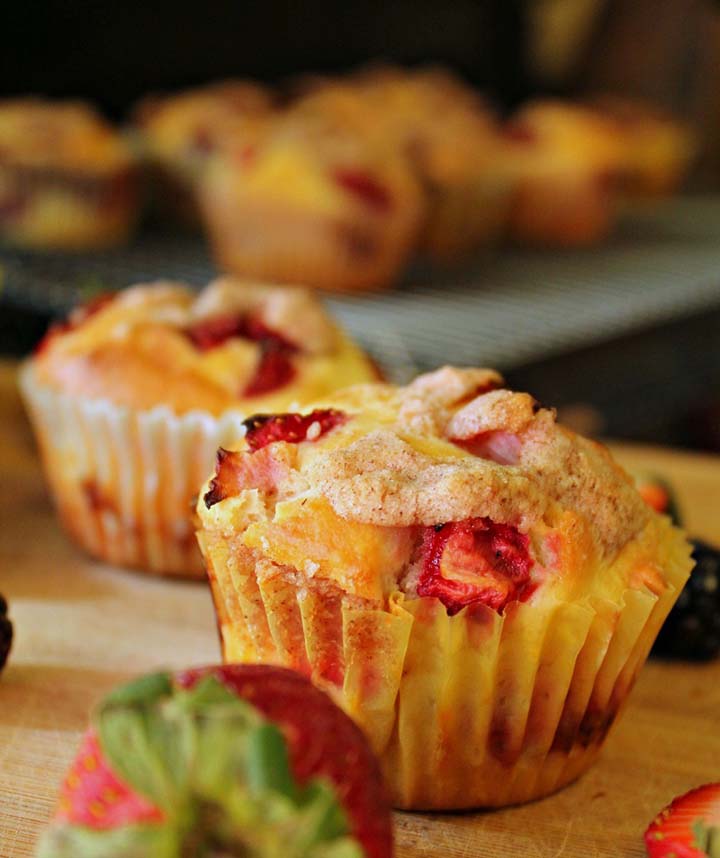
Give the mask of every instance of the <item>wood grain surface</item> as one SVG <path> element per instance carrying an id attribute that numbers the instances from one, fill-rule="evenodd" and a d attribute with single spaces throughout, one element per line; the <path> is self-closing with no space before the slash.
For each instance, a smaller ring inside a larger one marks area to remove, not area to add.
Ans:
<path id="1" fill-rule="evenodd" d="M 0 683 L 0 858 L 21 858 L 32 855 L 37 834 L 52 812 L 59 781 L 73 755 L 90 706 L 110 688 L 131 675 L 164 666 L 174 668 L 218 661 L 219 653 L 211 604 L 205 585 L 156 580 L 89 561 L 65 539 L 53 515 L 30 436 L 14 390 L 12 367 L 0 366 L 0 589 L 9 599 L 16 630 L 16 643 Z M 675 795 L 708 780 L 720 780 L 720 663 L 702 666 L 649 663 L 644 669 L 625 714 L 612 734 L 597 765 L 577 783 L 542 802 L 495 812 L 435 815 L 397 814 L 398 858 L 429 856 L 506 858 L 587 858 L 643 855 L 642 832 L 654 813 Z M 690 532 L 720 542 L 720 459 L 617 445 L 615 451 L 626 467 L 663 473 L 675 485 Z"/>

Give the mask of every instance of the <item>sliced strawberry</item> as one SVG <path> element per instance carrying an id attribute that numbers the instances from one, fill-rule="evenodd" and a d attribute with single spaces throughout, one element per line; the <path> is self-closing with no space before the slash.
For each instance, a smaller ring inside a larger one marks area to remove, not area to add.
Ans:
<path id="1" fill-rule="evenodd" d="M 530 573 L 534 563 L 529 553 L 529 538 L 510 525 L 493 523 L 489 518 L 473 518 L 460 522 L 453 522 L 426 528 L 423 539 L 423 568 L 417 588 L 418 595 L 438 598 L 445 606 L 449 615 L 454 615 L 466 606 L 483 604 L 500 613 L 508 602 L 527 599 L 533 590 Z"/>
<path id="2" fill-rule="evenodd" d="M 162 822 L 163 813 L 143 797 L 137 794 L 114 774 L 103 758 L 95 731 L 89 730 L 83 740 L 74 762 L 61 787 L 57 818 L 72 824 L 84 826 L 94 829 L 109 829 L 124 825 L 148 822 Z"/>
<path id="3" fill-rule="evenodd" d="M 386 187 L 370 174 L 362 170 L 351 168 L 336 168 L 332 174 L 333 180 L 348 193 L 379 213 L 386 213 L 391 209 L 392 199 L 390 193 Z"/>
<path id="4" fill-rule="evenodd" d="M 215 474 L 204 497 L 204 501 L 208 509 L 226 498 L 239 494 L 242 490 L 256 488 L 265 493 L 272 493 L 290 470 L 290 461 L 286 451 L 280 451 L 274 444 L 254 452 L 230 451 L 220 448 L 217 453 Z"/>
<path id="5" fill-rule="evenodd" d="M 186 335 L 200 351 L 210 350 L 223 344 L 229 339 L 236 337 L 263 343 L 272 343 L 277 349 L 284 349 L 290 352 L 297 350 L 297 346 L 286 338 L 280 333 L 270 328 L 257 316 L 242 314 L 231 314 L 212 317 L 197 323 L 186 330 Z"/>
<path id="6" fill-rule="evenodd" d="M 650 858 L 712 858 L 720 857 L 720 783 L 710 783 L 693 790 L 677 798 L 660 812 L 645 832 L 645 844 Z"/>
<path id="7" fill-rule="evenodd" d="M 247 444 L 252 452 L 276 441 L 284 441 L 288 443 L 298 443 L 308 440 L 316 440 L 323 435 L 346 422 L 348 418 L 343 412 L 333 409 L 314 410 L 310 414 L 289 413 L 270 415 L 255 415 L 244 421 Z"/>
<path id="8" fill-rule="evenodd" d="M 76 329 L 114 300 L 117 293 L 113 291 L 105 291 L 97 294 L 92 298 L 74 309 L 67 320 L 52 324 L 35 349 L 35 354 L 38 355 L 46 351 L 53 341 L 59 336 Z"/>
<path id="9" fill-rule="evenodd" d="M 350 819 L 352 833 L 362 845 L 368 858 L 384 858 L 392 855 L 392 823 L 385 796 L 379 767 L 360 729 L 322 692 L 317 689 L 303 676 L 287 669 L 264 665 L 228 665 L 220 667 L 190 670 L 180 675 L 177 680 L 182 687 L 193 687 L 201 678 L 210 674 L 280 727 L 287 742 L 292 774 L 301 785 L 318 776 L 332 783 L 337 797 Z"/>
<path id="10" fill-rule="evenodd" d="M 516 465 L 519 461 L 521 450 L 521 440 L 516 434 L 500 430 L 492 430 L 480 433 L 470 438 L 462 439 L 450 439 L 456 444 L 476 456 L 485 459 L 504 465 Z"/>
<path id="11" fill-rule="evenodd" d="M 251 380 L 243 390 L 242 395 L 248 397 L 266 394 L 283 387 L 291 382 L 296 377 L 296 369 L 286 349 L 280 348 L 265 348 L 262 352 L 260 361 Z"/>
<path id="12" fill-rule="evenodd" d="M 526 145 L 531 145 L 537 143 L 539 138 L 536 130 L 531 126 L 525 122 L 518 120 L 514 120 L 505 124 L 501 133 L 504 138 L 511 142 Z"/>

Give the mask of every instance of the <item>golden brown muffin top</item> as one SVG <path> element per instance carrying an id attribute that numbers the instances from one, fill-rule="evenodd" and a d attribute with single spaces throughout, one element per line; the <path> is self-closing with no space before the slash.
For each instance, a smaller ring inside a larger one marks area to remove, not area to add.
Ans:
<path id="1" fill-rule="evenodd" d="M 163 404 L 178 414 L 198 409 L 217 415 L 228 409 L 256 410 L 281 408 L 326 394 L 342 385 L 377 377 L 368 359 L 333 322 L 313 294 L 298 287 L 280 287 L 239 281 L 225 276 L 214 281 L 198 294 L 183 284 L 168 282 L 139 285 L 95 300 L 73 312 L 66 323 L 52 329 L 32 359 L 36 380 L 77 396 L 103 399 L 142 410 Z"/>
<path id="2" fill-rule="evenodd" d="M 501 377 L 492 370 L 444 367 L 400 388 L 382 384 L 362 385 L 343 390 L 299 413 L 259 416 L 246 421 L 247 435 L 236 451 L 223 451 L 198 503 L 198 515 L 210 538 L 219 533 L 260 562 L 271 564 L 275 574 L 304 576 L 308 583 L 326 581 L 353 597 L 381 603 L 398 590 L 409 596 L 438 596 L 452 614 L 469 604 L 485 604 L 499 611 L 508 601 L 530 599 L 540 589 L 556 598 L 599 594 L 615 599 L 627 585 L 662 591 L 667 556 L 685 551 L 681 538 L 669 536 L 670 524 L 650 511 L 627 476 L 601 445 L 579 437 L 556 423 L 554 411 L 539 406 L 528 394 L 505 390 Z"/>
<path id="3" fill-rule="evenodd" d="M 39 98 L 27 97 L 0 101 L 0 163 L 16 167 L 65 171 L 83 174 L 114 171 L 129 166 L 133 160 L 129 147 L 116 130 L 99 116 L 90 105 L 82 102 L 68 101 L 56 102 Z"/>
<path id="4" fill-rule="evenodd" d="M 204 156 L 213 151 L 227 136 L 232 137 L 239 133 L 244 135 L 253 131 L 255 126 L 273 113 L 273 100 L 268 91 L 259 84 L 242 80 L 226 80 L 178 93 L 162 96 L 147 96 L 135 109 L 135 123 L 145 137 L 152 152 L 159 154 L 181 156 L 196 153 Z"/>

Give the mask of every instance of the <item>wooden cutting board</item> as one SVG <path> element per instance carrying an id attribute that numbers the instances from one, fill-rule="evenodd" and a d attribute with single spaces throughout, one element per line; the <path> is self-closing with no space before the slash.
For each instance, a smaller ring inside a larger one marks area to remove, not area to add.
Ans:
<path id="1" fill-rule="evenodd" d="M 73 755 L 90 706 L 110 688 L 131 675 L 163 667 L 177 668 L 220 660 L 213 613 L 205 585 L 155 580 L 90 561 L 65 540 L 52 513 L 29 432 L 15 394 L 12 367 L 0 365 L 0 589 L 9 599 L 17 638 L 9 663 L 0 680 L 0 858 L 31 856 L 38 831 L 52 813 L 57 786 Z M 594 769 L 573 786 L 539 803 L 495 812 L 435 815 L 397 814 L 398 858 L 509 856 L 528 858 L 604 858 L 643 855 L 642 832 L 653 815 L 672 797 L 703 782 L 720 779 L 720 662 L 708 666 L 649 664 L 642 673 L 631 702 Z M 688 527 L 692 533 L 720 542 L 720 459 L 626 446 L 614 448 L 625 466 L 664 474 L 675 484 Z"/>

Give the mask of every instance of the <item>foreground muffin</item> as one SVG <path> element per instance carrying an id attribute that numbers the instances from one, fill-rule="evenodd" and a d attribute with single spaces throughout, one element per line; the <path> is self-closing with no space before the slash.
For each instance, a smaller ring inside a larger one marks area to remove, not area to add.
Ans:
<path id="1" fill-rule="evenodd" d="M 226 80 L 171 95 L 145 97 L 135 109 L 133 121 L 144 153 L 156 183 L 156 199 L 160 209 L 178 220 L 195 225 L 199 219 L 196 195 L 197 182 L 209 158 L 227 137 L 244 142 L 253 139 L 273 111 L 273 100 L 269 92 L 257 83 L 240 80 Z"/>
<path id="2" fill-rule="evenodd" d="M 219 267 L 233 274 L 282 282 L 298 282 L 327 290 L 352 291 L 387 288 L 398 276 L 415 245 L 424 212 L 422 193 L 410 167 L 399 154 L 377 147 L 371 138 L 322 118 L 291 115 L 275 122 L 271 130 L 251 145 L 225 146 L 210 163 L 200 187 L 202 211 Z"/>
<path id="3" fill-rule="evenodd" d="M 641 667 L 660 626 L 686 580 L 691 565 L 687 541 L 669 520 L 651 511 L 604 448 L 557 425 L 553 411 L 539 407 L 529 395 L 503 390 L 501 377 L 489 370 L 444 368 L 400 389 L 380 384 L 347 389 L 301 413 L 258 416 L 247 421 L 247 435 L 234 451 L 220 450 L 216 470 L 198 500 L 199 537 L 214 595 L 226 662 L 271 661 L 306 673 L 332 694 L 365 730 L 380 758 L 397 807 L 451 809 L 512 804 L 544 796 L 579 776 L 593 762 Z"/>
<path id="4" fill-rule="evenodd" d="M 504 166 L 516 180 L 516 193 L 510 218 L 510 234 L 518 243 L 561 247 L 591 245 L 605 239 L 614 227 L 617 217 L 619 192 L 626 172 L 627 148 L 615 122 L 590 107 L 554 100 L 530 102 L 514 116 L 505 129 Z"/>
<path id="5" fill-rule="evenodd" d="M 339 386 L 377 377 L 369 360 L 329 318 L 318 301 L 304 290 L 238 282 L 227 278 L 216 280 L 198 295 L 180 284 L 162 283 L 134 287 L 99 299 L 71 314 L 68 322 L 53 329 L 21 372 L 22 390 L 34 425 L 54 499 L 68 531 L 90 554 L 112 562 L 162 573 L 202 576 L 202 568 L 191 524 L 191 502 L 212 464 L 215 449 L 240 437 L 244 417 L 259 410 L 277 410 L 327 394 Z"/>
<path id="6" fill-rule="evenodd" d="M 128 143 L 88 105 L 80 102 L 55 102 L 34 98 L 0 100 L 0 241 L 23 247 L 76 250 L 98 248 L 121 243 L 127 239 L 136 220 L 139 203 L 137 165 Z"/>
<path id="7" fill-rule="evenodd" d="M 358 727 L 307 679 L 281 668 L 255 665 L 195 669 L 174 675 L 161 673 L 142 677 L 110 693 L 96 710 L 76 758 L 61 787 L 59 806 L 52 822 L 39 841 L 38 858 L 188 858 L 192 856 L 240 856 L 264 858 L 392 858 L 392 825 L 377 763 Z"/>

